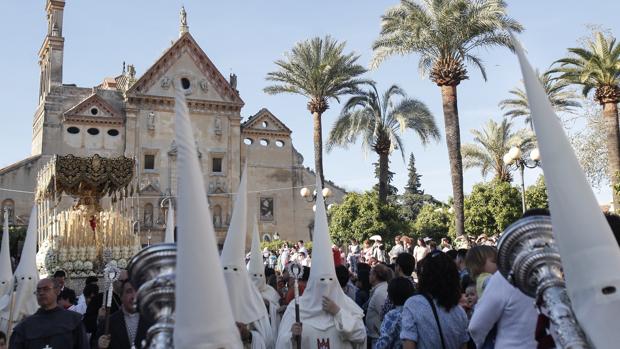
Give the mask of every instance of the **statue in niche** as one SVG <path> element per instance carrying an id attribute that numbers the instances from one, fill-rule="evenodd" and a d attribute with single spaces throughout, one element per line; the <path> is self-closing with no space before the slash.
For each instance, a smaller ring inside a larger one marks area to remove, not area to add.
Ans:
<path id="1" fill-rule="evenodd" d="M 147 116 L 147 129 L 150 130 L 154 130 L 155 128 L 155 114 L 154 112 L 150 112 Z"/>
<path id="2" fill-rule="evenodd" d="M 222 225 L 222 210 L 221 206 L 217 205 L 213 207 L 213 223 L 215 227 L 221 227 Z"/>
<path id="3" fill-rule="evenodd" d="M 199 85 L 203 92 L 207 93 L 208 91 L 208 83 L 206 79 L 204 79 L 200 81 Z"/>
<path id="4" fill-rule="evenodd" d="M 153 205 L 151 204 L 146 204 L 144 208 L 144 225 L 147 227 L 151 227 L 153 224 Z"/>
<path id="5" fill-rule="evenodd" d="M 162 78 L 161 83 L 161 87 L 164 89 L 168 89 L 170 87 L 171 83 L 171 78 L 170 78 L 166 76 Z"/>
<path id="6" fill-rule="evenodd" d="M 214 131 L 216 135 L 221 135 L 222 133 L 222 122 L 220 117 L 219 116 L 215 118 L 214 123 Z"/>

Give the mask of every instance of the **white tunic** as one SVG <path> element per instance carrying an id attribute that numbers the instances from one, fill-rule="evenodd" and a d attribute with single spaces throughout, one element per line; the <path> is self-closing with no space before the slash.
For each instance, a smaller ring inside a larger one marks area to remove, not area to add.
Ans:
<path id="1" fill-rule="evenodd" d="M 302 349 L 362 349 L 366 348 L 366 332 L 362 317 L 348 312 L 342 306 L 341 309 L 334 317 L 334 325 L 324 330 L 317 329 L 306 323 L 301 318 L 302 326 Z M 276 349 L 285 349 L 294 348 L 294 343 L 292 339 L 291 327 L 295 322 L 295 309 L 294 302 L 291 302 L 283 316 L 278 333 L 278 337 L 276 345 Z"/>

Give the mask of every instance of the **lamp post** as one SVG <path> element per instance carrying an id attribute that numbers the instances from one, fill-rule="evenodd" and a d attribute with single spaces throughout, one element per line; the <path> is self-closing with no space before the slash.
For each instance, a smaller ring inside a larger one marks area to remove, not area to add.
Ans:
<path id="1" fill-rule="evenodd" d="M 523 156 L 521 150 L 517 147 L 512 147 L 509 152 L 504 155 L 503 160 L 506 165 L 510 168 L 512 167 L 519 170 L 521 179 L 521 187 L 522 209 L 524 213 L 526 210 L 525 187 L 524 180 L 524 168 L 535 168 L 540 166 L 540 153 L 538 148 L 533 149 L 530 153 L 528 157 Z"/>
<path id="2" fill-rule="evenodd" d="M 315 189 L 312 193 L 307 187 L 303 187 L 300 191 L 300 195 L 306 202 L 311 203 L 316 201 L 316 197 L 317 193 Z M 322 189 L 322 194 L 325 199 L 326 199 L 332 196 L 332 191 L 330 188 L 326 187 Z M 328 211 L 334 205 L 330 204 L 327 207 Z M 312 208 L 314 212 L 315 210 L 316 212 L 316 204 L 314 204 Z"/>

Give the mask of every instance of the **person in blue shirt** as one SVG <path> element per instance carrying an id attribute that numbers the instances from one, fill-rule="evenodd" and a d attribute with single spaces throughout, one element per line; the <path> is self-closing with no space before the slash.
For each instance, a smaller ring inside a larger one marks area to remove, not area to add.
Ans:
<path id="1" fill-rule="evenodd" d="M 401 325 L 401 317 L 403 306 L 407 299 L 413 295 L 415 291 L 414 287 L 410 280 L 404 277 L 397 277 L 390 281 L 388 288 L 388 297 L 393 305 L 394 307 L 385 314 L 381 327 L 379 339 L 375 343 L 374 349 L 402 349 L 402 343 L 400 339 Z"/>

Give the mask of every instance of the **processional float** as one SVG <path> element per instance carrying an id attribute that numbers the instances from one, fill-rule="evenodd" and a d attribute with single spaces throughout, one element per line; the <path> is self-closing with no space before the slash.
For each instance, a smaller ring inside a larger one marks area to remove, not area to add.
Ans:
<path id="1" fill-rule="evenodd" d="M 70 277 L 83 277 L 101 275 L 106 264 L 110 263 L 121 268 L 126 268 L 129 259 L 140 249 L 139 236 L 135 233 L 127 199 L 134 174 L 134 160 L 126 157 L 107 158 L 96 155 L 90 157 L 62 156 L 56 155 L 38 172 L 35 199 L 38 215 L 32 219 L 38 219 L 38 241 L 37 266 L 41 275 L 49 275 L 60 269 L 65 270 Z M 66 195 L 74 198 L 74 203 L 68 208 L 62 208 L 61 201 Z M 110 207 L 103 209 L 102 198 L 110 198 Z"/>

